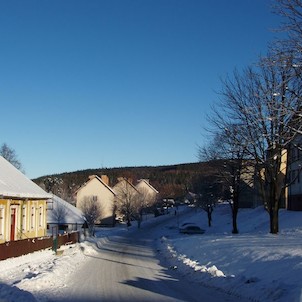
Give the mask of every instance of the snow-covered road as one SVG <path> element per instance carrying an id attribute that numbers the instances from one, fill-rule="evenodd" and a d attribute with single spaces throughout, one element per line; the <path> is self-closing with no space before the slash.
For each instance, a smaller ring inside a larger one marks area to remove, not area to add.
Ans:
<path id="1" fill-rule="evenodd" d="M 99 301 L 221 301 L 242 301 L 238 297 L 244 297 L 249 301 L 302 302 L 301 278 L 302 266 L 301 248 L 302 244 L 302 213 L 280 210 L 280 234 L 276 236 L 268 233 L 269 221 L 268 216 L 263 207 L 252 209 L 241 209 L 238 218 L 241 233 L 235 236 L 231 232 L 231 214 L 228 204 L 220 204 L 215 208 L 212 228 L 207 227 L 206 212 L 184 206 L 175 217 L 174 213 L 156 218 L 145 218 L 140 231 L 134 225 L 128 229 L 123 225 L 113 228 L 98 228 L 97 237 L 87 239 L 78 244 L 62 247 L 63 255 L 55 255 L 53 251 L 47 250 L 1 261 L 0 288 L 0 301 L 4 302 Z M 179 234 L 178 225 L 188 221 L 194 222 L 207 231 L 201 236 Z"/>
<path id="2" fill-rule="evenodd" d="M 59 291 L 54 291 L 54 297 L 49 291 L 47 301 L 57 302 L 60 301 L 85 301 L 89 302 L 100 301 L 104 302 L 127 301 L 168 301 L 199 301 L 233 301 L 234 297 L 231 297 L 210 289 L 190 283 L 179 276 L 177 271 L 164 267 L 160 261 L 160 254 L 156 247 L 156 241 L 165 229 L 165 224 L 169 221 L 163 221 L 159 224 L 151 224 L 138 230 L 134 229 L 121 235 L 115 235 L 103 238 L 99 240 L 94 248 L 82 246 L 82 249 L 85 256 L 89 258 L 84 265 L 80 265 L 79 269 L 74 272 L 66 282 L 66 286 Z M 166 216 L 168 220 L 173 218 Z"/>
<path id="3" fill-rule="evenodd" d="M 71 284 L 62 292 L 63 297 L 58 300 L 69 301 L 201 301 L 197 295 L 193 295 L 192 291 L 187 291 L 188 285 L 171 276 L 168 270 L 163 268 L 158 262 L 154 256 L 154 252 L 149 243 L 146 246 L 146 241 L 133 238 L 128 238 L 116 236 L 102 242 L 100 250 L 93 254 L 89 251 L 89 260 L 72 278 Z"/>

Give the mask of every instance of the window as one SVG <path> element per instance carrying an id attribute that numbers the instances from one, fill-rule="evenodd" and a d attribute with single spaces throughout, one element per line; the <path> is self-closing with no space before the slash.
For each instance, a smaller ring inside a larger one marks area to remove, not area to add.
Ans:
<path id="1" fill-rule="evenodd" d="M 40 206 L 39 209 L 39 227 L 43 227 L 43 206 Z"/>
<path id="2" fill-rule="evenodd" d="M 5 211 L 4 207 L 0 207 L 0 238 L 3 238 L 4 236 L 4 215 Z"/>
<path id="3" fill-rule="evenodd" d="M 34 229 L 35 227 L 35 207 L 33 206 L 32 205 L 31 210 L 30 225 L 31 229 Z"/>
<path id="4" fill-rule="evenodd" d="M 22 231 L 26 231 L 27 229 L 27 206 L 25 205 L 23 205 L 22 210 Z"/>

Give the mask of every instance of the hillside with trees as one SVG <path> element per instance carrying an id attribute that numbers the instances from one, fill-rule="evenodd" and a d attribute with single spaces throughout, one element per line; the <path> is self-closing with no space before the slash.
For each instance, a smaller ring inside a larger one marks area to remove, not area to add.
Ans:
<path id="1" fill-rule="evenodd" d="M 88 180 L 89 175 L 107 175 L 109 178 L 109 184 L 112 188 L 116 184 L 119 177 L 124 177 L 130 180 L 134 183 L 140 179 L 149 179 L 151 184 L 159 191 L 162 198 L 170 198 L 182 200 L 188 191 L 200 193 L 217 181 L 217 175 L 215 165 L 210 162 L 193 163 L 174 165 L 151 167 L 153 166 L 135 167 L 111 168 L 91 169 L 52 175 L 48 175 L 32 180 L 45 190 L 53 193 L 70 202 L 74 200 L 73 196 L 77 189 Z"/>

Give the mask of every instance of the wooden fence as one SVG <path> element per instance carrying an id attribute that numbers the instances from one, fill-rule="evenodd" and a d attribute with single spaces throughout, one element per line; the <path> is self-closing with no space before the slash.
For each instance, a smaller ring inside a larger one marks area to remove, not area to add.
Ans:
<path id="1" fill-rule="evenodd" d="M 54 239 L 51 235 L 51 237 L 31 238 L 20 240 L 7 242 L 0 244 L 0 260 L 4 260 L 9 258 L 16 257 L 37 251 L 54 247 Z M 74 243 L 79 242 L 79 232 L 73 232 L 65 234 L 61 235 L 58 235 L 56 243 L 56 248 L 60 248 L 61 245 L 70 244 Z"/>

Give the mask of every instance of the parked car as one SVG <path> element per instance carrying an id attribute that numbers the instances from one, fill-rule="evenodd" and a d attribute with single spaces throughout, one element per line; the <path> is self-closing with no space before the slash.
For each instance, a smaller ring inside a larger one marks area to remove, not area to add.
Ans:
<path id="1" fill-rule="evenodd" d="M 197 225 L 195 223 L 189 222 L 184 222 L 186 223 L 182 223 L 180 227 L 181 228 L 183 228 L 189 225 Z"/>
<path id="2" fill-rule="evenodd" d="M 202 234 L 206 231 L 200 228 L 200 227 L 196 225 L 189 224 L 179 229 L 180 233 L 187 234 Z"/>

